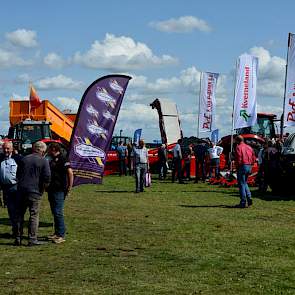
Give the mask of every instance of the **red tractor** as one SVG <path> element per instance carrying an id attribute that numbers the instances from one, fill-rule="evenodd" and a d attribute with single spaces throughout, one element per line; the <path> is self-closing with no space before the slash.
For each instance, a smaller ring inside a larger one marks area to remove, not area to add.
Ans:
<path id="1" fill-rule="evenodd" d="M 238 135 L 243 135 L 246 143 L 252 146 L 257 154 L 259 150 L 262 146 L 266 140 L 279 137 L 276 132 L 276 127 L 275 122 L 281 122 L 277 118 L 275 114 L 259 113 L 257 115 L 257 121 L 254 126 L 238 129 L 236 131 L 234 138 Z M 220 144 L 224 149 L 224 153 L 226 162 L 228 163 L 231 146 L 231 134 L 221 138 Z"/>

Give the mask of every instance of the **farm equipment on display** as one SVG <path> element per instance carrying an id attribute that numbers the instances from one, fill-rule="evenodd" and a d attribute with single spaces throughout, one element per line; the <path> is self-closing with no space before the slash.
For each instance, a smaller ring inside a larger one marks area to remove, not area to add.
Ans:
<path id="1" fill-rule="evenodd" d="M 69 146 L 72 132 L 76 118 L 76 114 L 62 112 L 47 100 L 43 100 L 40 106 L 32 110 L 29 106 L 29 101 L 20 101 L 12 100 L 10 103 L 10 126 L 8 134 L 8 139 L 12 141 L 16 149 L 23 154 L 27 154 L 31 152 L 32 146 L 33 143 L 40 140 L 48 144 L 52 142 L 56 142 L 60 144 L 65 153 Z M 110 149 L 107 154 L 107 159 L 106 163 L 105 174 L 109 174 L 116 173 L 118 169 L 118 156 L 115 148 L 120 140 L 126 143 L 131 142 L 131 138 L 122 136 L 118 137 L 113 137 Z"/>
<path id="2" fill-rule="evenodd" d="M 12 141 L 14 145 L 21 153 L 26 154 L 30 152 L 34 142 L 41 140 L 47 143 L 54 142 L 59 142 L 65 149 L 68 145 L 74 124 L 73 118 L 69 118 L 66 113 L 64 114 L 48 101 L 44 100 L 39 107 L 31 110 L 29 105 L 29 101 L 18 101 L 12 100 L 10 103 L 10 126 L 8 134 L 8 138 Z"/>

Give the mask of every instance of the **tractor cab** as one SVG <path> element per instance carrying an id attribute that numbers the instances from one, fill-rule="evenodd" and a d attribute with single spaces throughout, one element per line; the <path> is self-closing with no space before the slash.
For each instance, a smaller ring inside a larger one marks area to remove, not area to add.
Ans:
<path id="1" fill-rule="evenodd" d="M 251 134 L 256 135 L 263 139 L 268 138 L 275 138 L 276 136 L 275 126 L 274 122 L 276 121 L 276 115 L 272 114 L 269 114 L 259 113 L 257 117 L 257 121 L 255 125 L 250 127 L 243 128 L 237 129 L 237 134 L 240 135 L 247 134 Z"/>
<path id="2" fill-rule="evenodd" d="M 16 124 L 12 127 L 10 127 L 8 137 L 10 139 L 13 141 L 14 145 L 21 153 L 26 154 L 30 152 L 32 148 L 32 144 L 37 141 L 42 140 L 50 140 L 51 138 L 50 122 L 46 121 L 41 121 L 25 120 Z"/>

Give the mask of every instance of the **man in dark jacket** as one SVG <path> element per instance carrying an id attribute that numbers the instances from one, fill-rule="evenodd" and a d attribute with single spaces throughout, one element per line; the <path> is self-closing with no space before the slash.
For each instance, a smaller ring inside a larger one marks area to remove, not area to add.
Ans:
<path id="1" fill-rule="evenodd" d="M 206 162 L 206 158 L 208 151 L 208 147 L 207 149 L 206 143 L 199 143 L 194 146 L 193 150 L 195 157 L 195 167 L 196 174 L 195 183 L 197 183 L 200 177 L 200 175 L 199 171 L 201 170 L 202 180 L 205 181 L 206 177 L 206 166 L 205 168 Z"/>
<path id="2" fill-rule="evenodd" d="M 119 147 L 118 145 L 117 150 L 119 161 L 119 174 L 120 176 L 124 175 L 127 176 L 127 173 L 126 160 L 128 152 L 127 148 L 123 143 L 121 140 L 119 143 Z"/>
<path id="3" fill-rule="evenodd" d="M 42 195 L 44 191 L 49 185 L 51 177 L 51 174 L 48 160 L 44 158 L 47 147 L 44 142 L 38 141 L 33 146 L 33 153 L 24 157 L 21 163 L 19 173 L 19 183 L 18 188 L 21 195 L 21 206 L 20 227 L 20 231 L 22 234 L 24 217 L 27 208 L 29 208 L 29 215 L 30 213 L 28 233 L 29 237 L 29 241 L 28 245 L 31 246 L 40 245 L 44 243 L 38 241 L 37 237 L 39 222 L 39 211 L 41 200 Z M 21 239 L 21 235 L 17 238 Z"/>
<path id="4" fill-rule="evenodd" d="M 17 188 L 18 179 L 17 178 L 17 170 L 21 160 L 21 156 L 13 153 L 13 145 L 11 141 L 7 141 L 3 143 L 2 148 L 3 152 L 0 156 L 0 182 L 1 188 L 3 192 L 3 198 L 7 206 L 9 218 L 12 226 L 12 232 L 15 239 L 15 245 L 20 245 L 20 240 L 16 239 L 19 235 L 19 221 L 18 223 L 20 204 L 20 200 Z"/>
<path id="5" fill-rule="evenodd" d="M 158 148 L 158 159 L 159 159 L 158 163 L 159 175 L 159 179 L 166 179 L 167 171 L 167 156 L 168 158 L 166 146 L 167 145 L 163 144 Z"/>

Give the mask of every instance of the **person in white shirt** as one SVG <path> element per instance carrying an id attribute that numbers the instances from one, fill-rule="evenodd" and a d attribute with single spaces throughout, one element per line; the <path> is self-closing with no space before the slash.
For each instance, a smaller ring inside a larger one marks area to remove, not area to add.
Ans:
<path id="1" fill-rule="evenodd" d="M 181 147 L 182 139 L 178 139 L 177 143 L 173 149 L 173 157 L 172 176 L 172 182 L 176 181 L 175 180 L 175 175 L 177 172 L 177 175 L 179 183 L 184 183 L 182 177 L 182 154 Z"/>
<path id="2" fill-rule="evenodd" d="M 2 147 L 3 151 L 0 155 L 0 185 L 3 192 L 3 196 L 6 201 L 10 223 L 11 221 L 13 235 L 15 239 L 15 245 L 20 246 L 21 242 L 19 238 L 20 232 L 19 216 L 20 214 L 20 195 L 17 189 L 18 177 L 17 170 L 22 158 L 20 155 L 13 153 L 13 145 L 11 141 L 5 141 Z"/>
<path id="3" fill-rule="evenodd" d="M 144 190 L 144 184 L 145 176 L 148 170 L 148 152 L 145 146 L 144 140 L 140 140 L 139 143 L 139 147 L 134 147 L 133 151 L 134 157 L 135 171 L 136 189 L 135 193 L 143 192 Z"/>
<path id="4" fill-rule="evenodd" d="M 209 178 L 212 178 L 212 173 L 214 169 L 215 171 L 215 178 L 218 178 L 219 176 L 220 154 L 221 155 L 223 151 L 223 148 L 219 146 L 218 147 L 215 143 L 211 143 L 211 147 L 208 150 L 210 161 L 210 165 Z"/>

